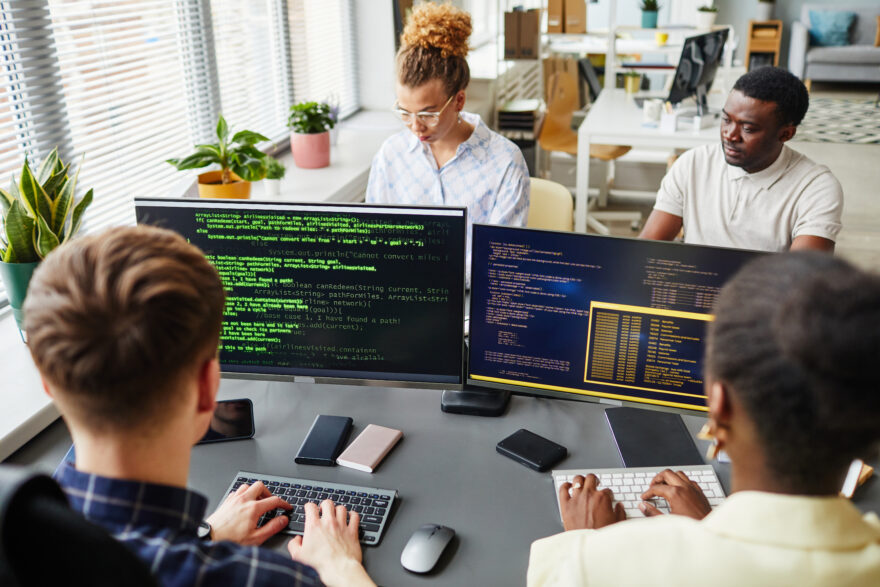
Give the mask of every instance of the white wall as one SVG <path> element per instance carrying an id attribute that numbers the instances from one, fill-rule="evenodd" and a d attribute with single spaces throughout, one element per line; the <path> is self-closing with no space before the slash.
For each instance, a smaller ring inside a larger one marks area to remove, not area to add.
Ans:
<path id="1" fill-rule="evenodd" d="M 393 2 L 379 2 L 375 0 L 355 0 L 355 10 L 360 98 L 362 109 L 385 110 L 391 108 L 395 98 L 394 58 L 395 54 L 394 41 Z"/>

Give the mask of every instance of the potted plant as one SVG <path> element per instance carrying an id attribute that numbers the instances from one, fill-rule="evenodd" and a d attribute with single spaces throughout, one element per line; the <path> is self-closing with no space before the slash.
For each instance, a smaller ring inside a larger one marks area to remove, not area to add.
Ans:
<path id="1" fill-rule="evenodd" d="M 711 29 L 715 21 L 718 9 L 713 5 L 704 5 L 697 8 L 697 19 L 696 26 L 700 29 Z"/>
<path id="2" fill-rule="evenodd" d="M 624 74 L 624 87 L 626 95 L 631 95 L 636 93 L 640 90 L 641 82 L 641 74 L 634 71 L 629 71 Z"/>
<path id="3" fill-rule="evenodd" d="M 642 28 L 656 28 L 657 26 L 658 14 L 660 7 L 657 0 L 641 0 L 642 22 L 641 24 Z"/>
<path id="4" fill-rule="evenodd" d="M 0 271 L 18 328 L 23 330 L 24 320 L 22 308 L 30 278 L 40 261 L 54 249 L 71 238 L 79 229 L 84 212 L 93 200 L 93 190 L 89 190 L 79 202 L 75 202 L 75 193 L 78 171 L 71 177 L 68 173 L 70 167 L 60 160 L 56 148 L 37 167 L 35 174 L 31 169 L 28 160 L 24 161 L 19 182 L 13 177 L 8 191 L 0 188 L 0 205 L 2 209 L 2 232 L 0 236 Z"/>
<path id="5" fill-rule="evenodd" d="M 330 141 L 329 130 L 335 126 L 335 121 L 331 115 L 331 107 L 325 103 L 311 102 L 302 102 L 291 106 L 288 124 L 292 131 L 291 136 L 291 149 L 296 166 L 303 168 L 319 168 L 328 166 L 330 161 Z"/>
<path id="6" fill-rule="evenodd" d="M 256 148 L 255 144 L 270 140 L 261 134 L 247 130 L 238 131 L 230 137 L 229 127 L 221 114 L 216 129 L 217 143 L 196 145 L 196 151 L 188 156 L 180 159 L 171 159 L 165 160 L 179 170 L 186 170 L 206 167 L 210 165 L 218 165 L 221 169 L 204 173 L 198 176 L 199 197 L 210 198 L 230 198 L 247 199 L 250 195 L 251 182 L 267 179 L 278 179 L 284 175 L 284 168 L 278 161 Z"/>
<path id="7" fill-rule="evenodd" d="M 770 21 L 773 17 L 773 12 L 774 0 L 759 0 L 757 5 L 756 14 L 756 21 Z"/>

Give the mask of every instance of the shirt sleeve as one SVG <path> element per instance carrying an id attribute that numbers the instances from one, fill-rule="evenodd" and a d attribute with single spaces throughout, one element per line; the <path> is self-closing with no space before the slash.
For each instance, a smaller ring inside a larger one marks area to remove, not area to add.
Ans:
<path id="1" fill-rule="evenodd" d="M 680 217 L 684 216 L 687 185 L 687 178 L 692 175 L 695 160 L 694 151 L 690 150 L 678 157 L 662 180 L 661 185 L 656 197 L 654 209 Z"/>
<path id="2" fill-rule="evenodd" d="M 533 542 L 531 546 L 527 574 L 527 587 L 535 587 L 569 585 L 587 585 L 587 575 L 584 561 L 583 550 L 587 539 L 596 530 L 574 530 L 565 532 Z"/>
<path id="3" fill-rule="evenodd" d="M 510 226 L 525 226 L 528 213 L 530 193 L 530 182 L 528 168 L 520 151 L 517 147 L 512 153 L 512 160 L 500 182 L 495 200 L 495 205 L 490 214 L 489 223 Z"/>
<path id="4" fill-rule="evenodd" d="M 386 160 L 384 154 L 384 143 L 374 157 L 372 161 L 368 182 L 365 201 L 368 203 L 391 203 L 389 195 L 386 167 Z"/>
<path id="5" fill-rule="evenodd" d="M 802 235 L 818 236 L 835 242 L 842 227 L 841 218 L 843 206 L 843 193 L 839 182 L 827 168 L 808 184 L 798 200 L 797 209 L 797 216 L 791 237 L 793 239 Z"/>

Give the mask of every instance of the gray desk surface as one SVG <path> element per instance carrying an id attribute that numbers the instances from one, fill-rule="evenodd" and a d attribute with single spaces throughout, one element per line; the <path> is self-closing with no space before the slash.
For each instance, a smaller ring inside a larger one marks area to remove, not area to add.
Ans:
<path id="1" fill-rule="evenodd" d="M 257 433 L 254 440 L 197 446 L 193 452 L 190 486 L 210 498 L 209 512 L 216 507 L 236 471 L 243 470 L 397 489 L 401 498 L 380 546 L 364 548 L 364 562 L 370 574 L 381 586 L 413 585 L 428 581 L 435 585 L 524 585 L 531 541 L 562 531 L 550 475 L 535 472 L 495 453 L 495 443 L 520 428 L 527 428 L 567 446 L 570 455 L 559 467 L 615 467 L 621 465 L 600 404 L 514 397 L 505 417 L 489 418 L 445 414 L 440 411 L 440 391 L 223 380 L 220 398 L 249 397 L 254 401 Z M 296 465 L 292 459 L 315 416 L 320 413 L 352 416 L 354 423 L 352 438 L 371 423 L 400 428 L 405 437 L 372 475 L 342 467 Z M 452 556 L 445 556 L 438 571 L 423 577 L 410 574 L 399 565 L 399 556 L 408 537 L 421 524 L 430 522 L 451 526 L 458 533 Z M 6 461 L 33 464 L 52 470 L 71 442 L 62 426 L 53 426 Z M 873 479 L 856 494 L 860 508 L 880 512 L 880 483 Z M 285 553 L 286 537 L 274 537 L 265 545 Z M 704 419 L 686 415 L 685 423 L 694 435 Z M 729 489 L 727 465 L 715 465 L 724 486 Z M 706 443 L 697 441 L 702 453 Z"/>

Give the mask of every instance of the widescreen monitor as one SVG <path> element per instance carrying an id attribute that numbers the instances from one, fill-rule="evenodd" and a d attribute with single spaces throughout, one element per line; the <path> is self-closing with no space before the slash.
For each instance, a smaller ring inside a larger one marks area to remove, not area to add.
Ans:
<path id="1" fill-rule="evenodd" d="M 671 103 L 676 104 L 692 96 L 696 98 L 697 114 L 701 116 L 708 113 L 707 95 L 710 89 L 723 56 L 725 43 L 730 29 L 724 28 L 719 30 L 691 37 L 686 38 L 684 42 L 681 55 L 674 75 L 668 99 Z"/>
<path id="2" fill-rule="evenodd" d="M 517 393 L 594 401 L 607 400 L 625 405 L 688 413 L 706 412 L 702 365 L 705 329 L 713 317 L 710 310 L 721 287 L 744 263 L 761 254 L 757 252 L 634 239 L 483 225 L 474 225 L 468 383 L 511 390 Z"/>
<path id="3" fill-rule="evenodd" d="M 464 272 L 466 212 L 464 208 L 315 204 L 187 199 L 135 198 L 137 223 L 157 225 L 176 231 L 202 250 L 220 273 L 227 295 L 219 361 L 224 374 L 248 378 L 362 382 L 443 388 L 460 386 L 463 378 Z"/>

